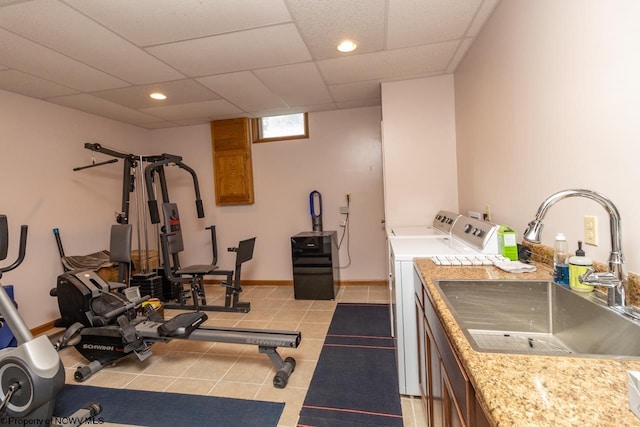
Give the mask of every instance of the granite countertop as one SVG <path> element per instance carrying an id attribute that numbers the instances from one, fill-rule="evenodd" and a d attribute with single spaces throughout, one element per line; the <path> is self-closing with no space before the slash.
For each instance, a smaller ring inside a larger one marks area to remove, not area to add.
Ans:
<path id="1" fill-rule="evenodd" d="M 640 371 L 640 361 L 544 356 L 516 355 L 477 352 L 473 350 L 431 280 L 442 279 L 462 279 L 547 280 L 551 278 L 551 269 L 540 264 L 537 272 L 510 274 L 493 267 L 462 267 L 438 266 L 428 259 L 416 259 L 415 263 L 433 297 L 434 305 L 453 346 L 475 389 L 477 398 L 490 421 L 496 426 L 640 426 L 640 421 L 628 408 L 628 391 L 627 370 Z"/>

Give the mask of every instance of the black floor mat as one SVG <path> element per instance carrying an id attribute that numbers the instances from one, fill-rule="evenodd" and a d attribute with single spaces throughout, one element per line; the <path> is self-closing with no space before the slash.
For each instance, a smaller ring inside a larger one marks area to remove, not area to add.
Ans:
<path id="1" fill-rule="evenodd" d="M 396 366 L 395 351 L 390 333 L 388 305 L 380 304 L 338 304 L 300 415 L 299 426 L 395 426 L 399 427 L 403 425 Z"/>

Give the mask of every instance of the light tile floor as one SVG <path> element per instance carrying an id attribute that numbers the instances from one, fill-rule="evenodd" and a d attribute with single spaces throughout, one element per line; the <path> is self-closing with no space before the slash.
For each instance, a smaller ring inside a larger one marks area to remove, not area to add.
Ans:
<path id="1" fill-rule="evenodd" d="M 221 326 L 287 330 L 299 330 L 302 334 L 302 344 L 296 349 L 278 349 L 283 359 L 289 356 L 296 358 L 296 367 L 285 389 L 277 389 L 271 385 L 275 369 L 266 355 L 259 354 L 256 346 L 180 340 L 154 344 L 152 356 L 141 362 L 133 355 L 95 374 L 84 384 L 105 387 L 171 392 L 284 402 L 285 407 L 278 425 L 282 427 L 294 427 L 315 369 L 334 310 L 338 302 L 388 303 L 388 291 L 386 286 L 348 286 L 339 288 L 335 301 L 294 300 L 292 287 L 262 286 L 245 286 L 240 299 L 251 303 L 251 311 L 245 314 L 239 313 L 207 312 L 209 319 L 205 324 Z M 425 425 L 423 408 L 420 399 L 403 396 L 401 400 L 405 427 L 421 427 Z M 60 352 L 65 367 L 67 383 L 74 383 L 73 374 L 77 366 L 88 363 L 72 347 Z M 223 288 L 206 284 L 207 300 L 212 305 L 222 304 Z M 167 309 L 164 318 L 168 318 L 180 311 Z"/>

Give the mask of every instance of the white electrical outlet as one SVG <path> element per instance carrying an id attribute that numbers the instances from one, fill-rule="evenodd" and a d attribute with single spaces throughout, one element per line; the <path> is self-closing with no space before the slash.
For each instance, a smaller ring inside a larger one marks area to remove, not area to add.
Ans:
<path id="1" fill-rule="evenodd" d="M 597 218 L 596 216 L 584 215 L 584 240 L 585 244 L 593 245 L 594 246 L 598 246 L 598 237 Z"/>
<path id="2" fill-rule="evenodd" d="M 480 212 L 470 211 L 469 210 L 468 214 L 470 218 L 479 219 L 477 220 L 482 220 L 482 215 Z"/>

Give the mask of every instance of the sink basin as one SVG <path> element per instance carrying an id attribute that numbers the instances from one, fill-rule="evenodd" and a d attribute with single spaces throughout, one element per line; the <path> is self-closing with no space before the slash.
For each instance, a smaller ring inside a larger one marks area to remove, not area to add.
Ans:
<path id="1" fill-rule="evenodd" d="M 441 280 L 434 283 L 473 349 L 479 352 L 624 359 L 640 359 L 640 323 L 608 307 L 590 294 L 580 294 L 547 281 L 454 280 Z"/>

